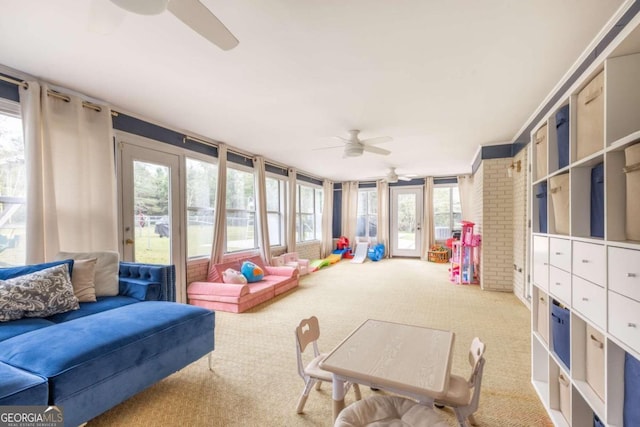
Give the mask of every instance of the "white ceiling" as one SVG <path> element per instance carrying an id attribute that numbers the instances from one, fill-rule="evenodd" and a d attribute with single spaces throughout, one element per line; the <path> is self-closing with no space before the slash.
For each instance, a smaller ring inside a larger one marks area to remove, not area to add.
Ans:
<path id="1" fill-rule="evenodd" d="M 469 172 L 478 146 L 509 143 L 619 7 L 623 0 L 268 0 L 201 0 L 241 41 L 232 51 L 223 51 L 196 34 L 167 12 L 151 17 L 128 14 L 123 23 L 108 35 L 88 30 L 90 0 L 5 0 L 0 7 L 0 64 L 113 104 L 117 108 L 164 125 L 216 140 L 309 173 L 339 181 L 383 176 L 388 166 L 396 166 L 399 174 L 445 176 Z M 395 140 L 381 146 L 392 151 L 390 156 L 366 154 L 358 158 L 343 158 L 341 149 L 313 151 L 337 143 L 328 137 L 335 135 L 346 137 L 348 129 L 360 129 L 362 138 L 389 135 Z"/>

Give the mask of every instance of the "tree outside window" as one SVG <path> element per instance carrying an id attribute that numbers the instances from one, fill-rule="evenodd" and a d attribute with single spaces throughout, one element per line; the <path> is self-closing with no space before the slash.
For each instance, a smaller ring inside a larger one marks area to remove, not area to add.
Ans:
<path id="1" fill-rule="evenodd" d="M 253 172 L 250 172 L 229 167 L 227 171 L 226 208 L 226 252 L 232 252 L 258 248 L 255 218 L 255 200 L 254 177 Z"/>
<path id="2" fill-rule="evenodd" d="M 284 199 L 285 183 L 282 179 L 267 177 L 266 180 L 266 199 L 269 235 L 270 246 L 279 246 L 283 245 L 284 217 L 283 213 L 284 209 Z"/>
<path id="3" fill-rule="evenodd" d="M 212 163 L 186 157 L 186 181 L 187 189 L 186 194 L 187 216 L 187 237 L 188 241 L 187 254 L 188 258 L 210 255 L 214 235 L 215 211 L 217 188 L 217 165 Z"/>

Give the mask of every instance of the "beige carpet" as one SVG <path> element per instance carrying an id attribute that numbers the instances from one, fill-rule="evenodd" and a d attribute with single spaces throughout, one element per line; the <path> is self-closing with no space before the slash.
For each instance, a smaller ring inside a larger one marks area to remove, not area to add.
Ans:
<path id="1" fill-rule="evenodd" d="M 393 259 L 354 265 L 345 261 L 304 277 L 297 289 L 242 314 L 216 312 L 214 372 L 208 370 L 206 357 L 146 390 L 90 422 L 88 426 L 331 426 L 331 387 L 326 383 L 320 392 L 312 390 L 302 416 L 294 410 L 304 384 L 296 370 L 294 330 L 300 319 L 314 315 L 319 318 L 321 330 L 320 347 L 327 352 L 365 319 L 372 318 L 452 330 L 457 334 L 454 350 L 453 372 L 465 376 L 469 373 L 467 354 L 472 337 L 479 336 L 487 344 L 486 361 L 479 410 L 475 417 L 480 426 L 552 426 L 530 383 L 530 313 L 514 295 L 481 291 L 477 286 L 455 286 L 447 281 L 447 265 L 407 259 Z M 450 410 L 438 411 L 454 426 L 455 418 Z M 362 387 L 364 397 L 373 394 L 369 388 Z M 350 390 L 346 403 L 352 402 L 354 398 Z"/>

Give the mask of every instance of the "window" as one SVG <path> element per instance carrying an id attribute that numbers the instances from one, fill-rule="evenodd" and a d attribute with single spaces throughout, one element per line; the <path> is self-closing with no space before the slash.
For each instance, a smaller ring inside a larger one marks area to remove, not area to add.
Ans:
<path id="1" fill-rule="evenodd" d="M 357 224 L 356 237 L 362 237 L 375 238 L 377 235 L 377 190 L 373 189 L 361 189 L 358 193 L 357 216 Z"/>
<path id="2" fill-rule="evenodd" d="M 232 252 L 258 248 L 255 218 L 255 200 L 254 175 L 252 171 L 247 171 L 231 168 L 227 168 L 226 209 L 226 252 Z"/>
<path id="3" fill-rule="evenodd" d="M 442 242 L 451 237 L 453 230 L 460 230 L 462 217 L 458 185 L 443 185 L 434 187 L 434 198 L 433 203 L 434 207 L 435 241 Z"/>
<path id="4" fill-rule="evenodd" d="M 26 171 L 22 124 L 20 117 L 18 104 L 3 100 L 0 106 L 0 265 L 24 265 L 26 261 L 26 189 L 25 185 Z"/>
<path id="5" fill-rule="evenodd" d="M 186 181 L 187 189 L 186 193 L 187 217 L 187 238 L 188 242 L 187 253 L 188 257 L 210 256 L 214 234 L 215 214 L 217 187 L 217 165 L 212 163 L 186 157 Z"/>
<path id="6" fill-rule="evenodd" d="M 266 199 L 268 223 L 269 239 L 271 246 L 279 246 L 284 245 L 284 214 L 283 216 L 285 197 L 284 198 L 285 185 L 285 181 L 281 179 L 270 177 L 266 177 Z"/>
<path id="7" fill-rule="evenodd" d="M 322 230 L 322 216 L 323 194 L 322 189 L 308 185 L 298 184 L 297 189 L 298 193 L 297 202 L 296 233 L 296 241 L 301 242 L 316 240 L 321 240 Z"/>

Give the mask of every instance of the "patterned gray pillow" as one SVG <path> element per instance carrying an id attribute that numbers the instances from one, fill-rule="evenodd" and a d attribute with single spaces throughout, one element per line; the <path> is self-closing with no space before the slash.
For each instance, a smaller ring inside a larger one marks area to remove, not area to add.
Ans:
<path id="1" fill-rule="evenodd" d="M 79 309 L 78 300 L 74 294 L 67 264 L 62 264 L 8 280 L 0 281 L 0 322 L 8 321 L 28 317 L 46 317 L 58 313 Z"/>

